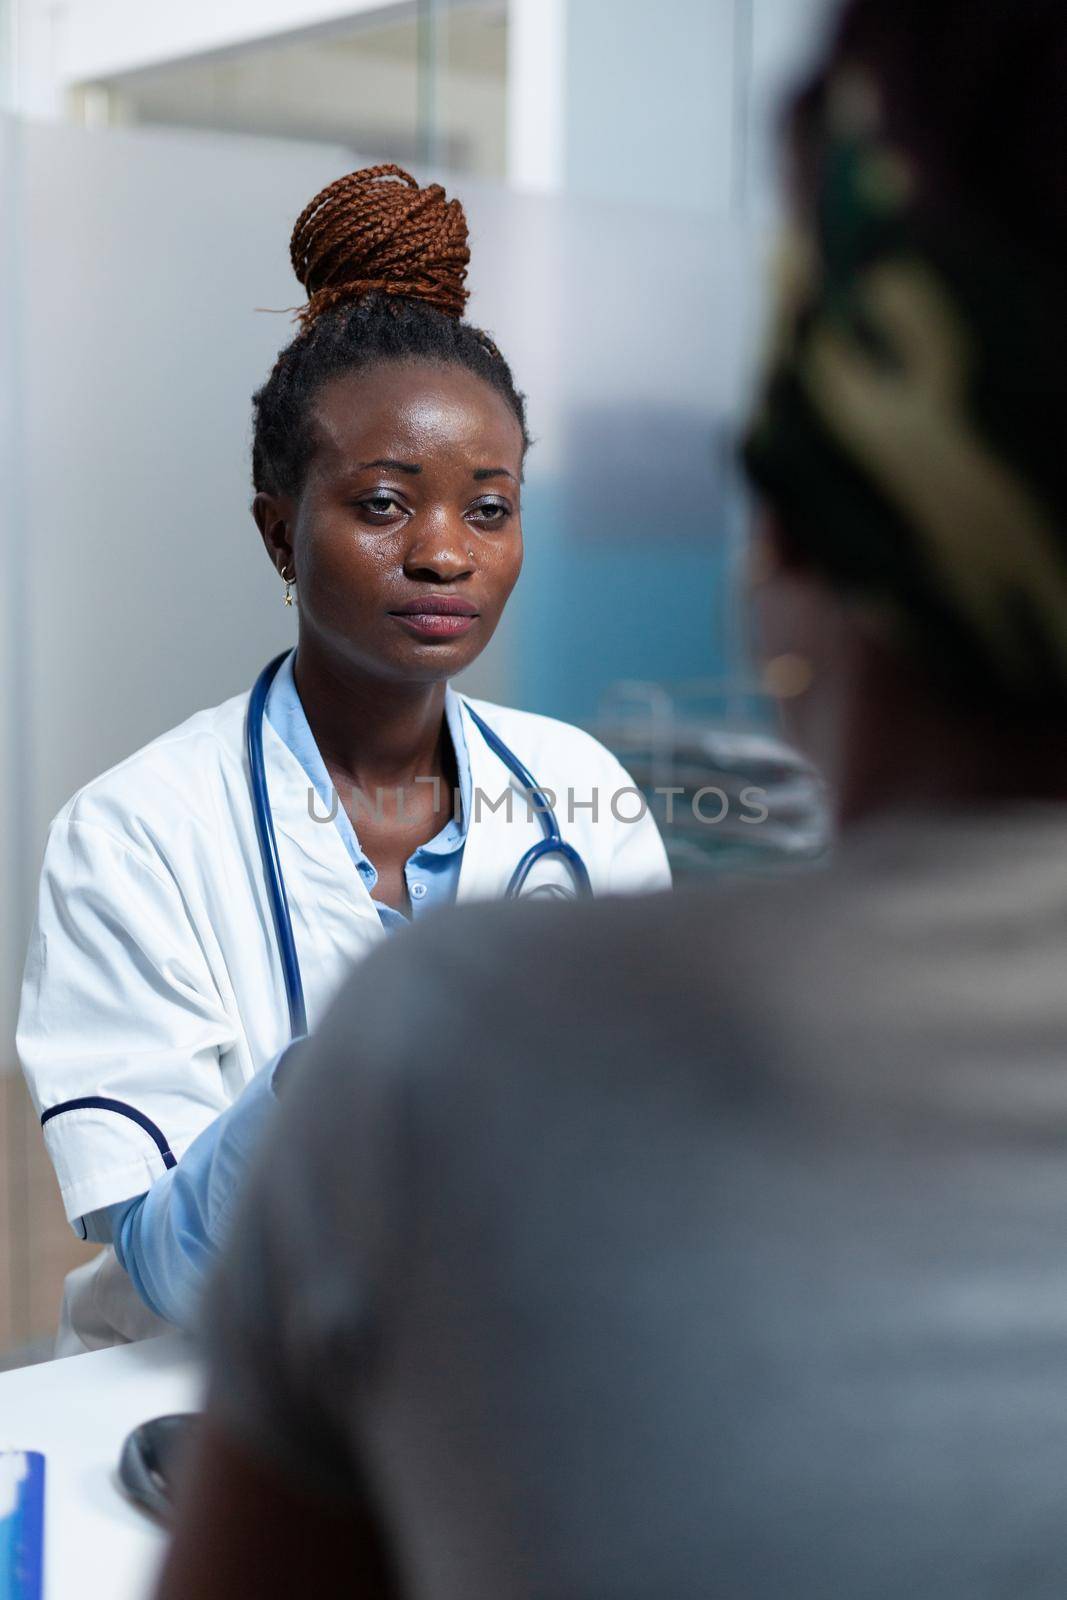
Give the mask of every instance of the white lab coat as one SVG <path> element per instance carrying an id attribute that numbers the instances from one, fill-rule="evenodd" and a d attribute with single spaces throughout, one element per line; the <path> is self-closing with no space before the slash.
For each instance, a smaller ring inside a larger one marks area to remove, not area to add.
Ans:
<path id="1" fill-rule="evenodd" d="M 247 693 L 190 718 L 78 792 L 52 822 L 22 992 L 16 1047 L 38 1111 L 84 1097 L 107 1097 L 152 1119 L 177 1159 L 289 1040 L 287 999 L 253 816 L 244 741 Z M 623 823 L 639 809 L 630 778 L 612 755 L 582 730 L 548 718 L 475 701 L 469 703 L 555 798 L 561 834 L 581 852 L 596 894 L 656 890 L 670 884 L 665 850 L 652 819 Z M 304 985 L 309 1028 L 319 1020 L 351 964 L 387 936 L 336 825 L 309 816 L 309 782 L 303 768 L 269 723 L 264 722 L 264 754 L 274 822 Z M 63 1111 L 46 1122 L 44 1135 L 70 1221 L 147 1190 L 165 1168 L 153 1138 L 131 1117 L 103 1107 Z M 543 833 L 516 780 L 475 727 L 461 698 L 475 803 L 463 854 L 457 897 L 465 901 L 502 897 L 520 857 Z M 65 1354 L 145 1336 L 164 1327 L 141 1303 L 109 1248 L 69 1276 L 57 1351 Z M 525 892 L 572 891 L 568 870 L 556 856 L 533 870 Z M 511 791 L 511 816 L 485 802 Z M 586 807 L 596 793 L 598 814 Z"/>

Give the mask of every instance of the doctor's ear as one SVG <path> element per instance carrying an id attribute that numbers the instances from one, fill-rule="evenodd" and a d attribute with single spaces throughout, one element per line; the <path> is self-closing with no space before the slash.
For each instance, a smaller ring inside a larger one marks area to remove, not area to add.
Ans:
<path id="1" fill-rule="evenodd" d="M 268 554 L 277 571 L 282 574 L 291 568 L 292 548 L 290 537 L 294 508 L 291 497 L 284 495 L 276 496 L 260 490 L 255 495 L 250 508 Z"/>

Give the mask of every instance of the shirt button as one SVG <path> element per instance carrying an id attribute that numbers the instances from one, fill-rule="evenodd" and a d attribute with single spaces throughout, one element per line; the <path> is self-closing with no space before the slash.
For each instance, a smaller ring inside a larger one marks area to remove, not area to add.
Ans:
<path id="1" fill-rule="evenodd" d="M 427 886 L 424 882 L 416 881 L 410 885 L 410 894 L 413 899 L 420 900 L 425 897 L 427 890 Z"/>

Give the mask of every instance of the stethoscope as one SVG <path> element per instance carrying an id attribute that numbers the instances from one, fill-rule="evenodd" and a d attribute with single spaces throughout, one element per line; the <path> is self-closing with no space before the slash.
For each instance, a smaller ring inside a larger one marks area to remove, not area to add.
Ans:
<path id="1" fill-rule="evenodd" d="M 254 815 L 284 976 L 292 1039 L 298 1039 L 307 1033 L 306 1007 L 301 972 L 275 833 L 266 777 L 263 742 L 263 722 L 268 691 L 288 651 L 271 661 L 257 679 L 250 696 L 246 722 L 246 737 Z M 468 704 L 464 707 L 488 745 L 519 782 L 539 816 L 544 837 L 527 850 L 517 865 L 506 888 L 506 899 L 517 898 L 536 864 L 555 854 L 566 862 L 579 895 L 592 895 L 590 877 L 579 853 L 563 840 L 553 808 L 525 766 Z M 111 1097 L 82 1096 L 54 1105 L 41 1114 L 41 1126 L 63 1113 L 79 1110 L 107 1111 L 131 1119 L 154 1141 L 165 1169 L 174 1168 L 178 1162 L 162 1129 L 141 1109 Z"/>
<path id="2" fill-rule="evenodd" d="M 292 1037 L 297 1039 L 307 1033 L 306 1007 L 300 965 L 275 833 L 266 776 L 263 740 L 263 726 L 267 697 L 276 674 L 290 652 L 286 650 L 262 670 L 251 691 L 246 720 L 246 735 L 253 809 L 286 988 Z M 524 853 L 512 874 L 505 892 L 505 899 L 517 899 L 535 865 L 556 854 L 567 864 L 579 896 L 592 896 L 590 877 L 579 852 L 563 839 L 553 807 L 524 764 L 468 704 L 464 707 L 491 750 L 518 780 L 539 818 L 544 836 Z"/>

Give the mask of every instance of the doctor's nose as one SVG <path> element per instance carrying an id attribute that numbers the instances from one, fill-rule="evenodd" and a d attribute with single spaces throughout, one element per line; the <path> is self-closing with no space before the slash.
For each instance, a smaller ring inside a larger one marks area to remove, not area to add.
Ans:
<path id="1" fill-rule="evenodd" d="M 453 582 L 470 575 L 474 569 L 473 537 L 470 530 L 462 520 L 456 525 L 451 520 L 447 523 L 432 521 L 409 543 L 404 562 L 404 572 L 409 577 L 419 581 Z"/>

